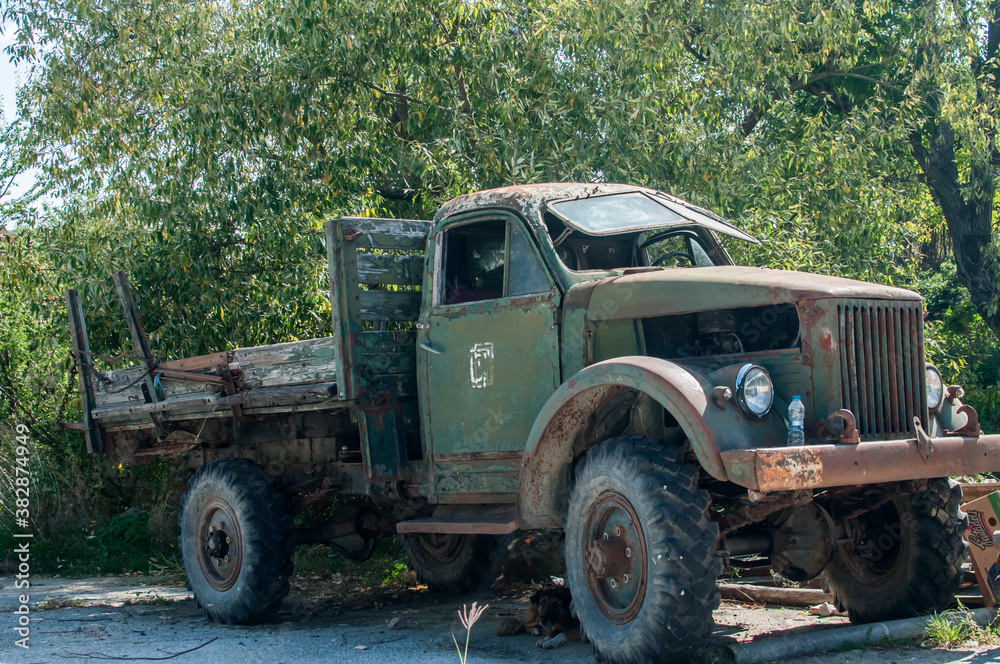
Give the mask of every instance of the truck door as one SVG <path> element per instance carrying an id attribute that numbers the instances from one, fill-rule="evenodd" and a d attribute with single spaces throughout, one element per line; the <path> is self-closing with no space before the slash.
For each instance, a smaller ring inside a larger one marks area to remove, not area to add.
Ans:
<path id="1" fill-rule="evenodd" d="M 559 294 L 524 224 L 512 214 L 494 213 L 454 222 L 436 235 L 427 251 L 433 251 L 433 292 L 418 324 L 418 371 L 425 451 L 431 468 L 432 491 L 441 502 L 515 502 L 520 459 L 536 416 L 560 382 L 557 319 Z"/>

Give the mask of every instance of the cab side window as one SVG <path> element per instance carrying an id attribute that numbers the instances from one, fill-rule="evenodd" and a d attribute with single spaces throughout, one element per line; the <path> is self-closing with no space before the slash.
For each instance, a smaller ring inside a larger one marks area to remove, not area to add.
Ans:
<path id="1" fill-rule="evenodd" d="M 513 297 L 549 292 L 551 285 L 537 257 L 531 249 L 528 239 L 517 224 L 510 224 L 510 276 L 508 282 L 508 296 Z"/>
<path id="2" fill-rule="evenodd" d="M 445 231 L 443 245 L 443 281 L 440 302 L 445 305 L 527 295 L 548 292 L 550 284 L 523 231 L 516 225 L 503 220 L 490 220 L 464 225 Z"/>

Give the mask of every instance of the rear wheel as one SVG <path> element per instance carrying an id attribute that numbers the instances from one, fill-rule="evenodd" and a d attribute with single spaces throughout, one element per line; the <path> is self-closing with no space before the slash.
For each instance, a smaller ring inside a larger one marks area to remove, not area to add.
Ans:
<path id="1" fill-rule="evenodd" d="M 712 612 L 721 602 L 716 580 L 722 569 L 721 559 L 715 554 L 719 528 L 708 517 L 709 494 L 698 487 L 699 467 L 679 461 L 656 441 L 636 436 L 612 439 L 590 450 L 577 468 L 568 511 L 566 531 L 566 578 L 573 595 L 573 604 L 582 627 L 602 661 L 626 664 L 674 659 L 688 655 L 708 636 L 714 624 Z"/>
<path id="2" fill-rule="evenodd" d="M 275 613 L 289 590 L 292 546 L 289 537 L 290 519 L 284 508 L 284 497 L 275 490 L 257 466 L 245 459 L 228 459 L 201 466 L 190 482 L 182 503 L 179 543 L 189 586 L 198 604 L 211 620 L 232 624 L 254 624 Z"/>
<path id="3" fill-rule="evenodd" d="M 834 595 L 837 608 L 848 612 L 852 622 L 861 623 L 898 619 L 944 609 L 951 605 L 964 576 L 962 566 L 968 549 L 963 537 L 968 519 L 960 509 L 961 489 L 957 483 L 944 479 L 929 480 L 927 488 L 919 493 L 898 497 L 846 524 L 853 541 L 841 546 L 833 560 L 824 571 L 824 584 Z"/>
<path id="4" fill-rule="evenodd" d="M 427 585 L 433 590 L 451 594 L 488 589 L 498 577 L 508 554 L 508 547 L 512 540 L 510 536 L 421 533 L 403 535 L 403 545 L 410 567 L 416 574 L 418 581 Z"/>

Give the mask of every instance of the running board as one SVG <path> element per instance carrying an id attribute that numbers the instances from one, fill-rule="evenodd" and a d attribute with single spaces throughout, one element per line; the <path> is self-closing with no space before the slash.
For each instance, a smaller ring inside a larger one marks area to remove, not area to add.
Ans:
<path id="1" fill-rule="evenodd" d="M 430 518 L 416 519 L 397 523 L 397 532 L 406 534 L 417 533 L 460 534 L 481 534 L 500 535 L 512 533 L 518 528 L 515 506 L 483 506 L 465 505 L 457 506 L 450 505 L 438 507 Z"/>

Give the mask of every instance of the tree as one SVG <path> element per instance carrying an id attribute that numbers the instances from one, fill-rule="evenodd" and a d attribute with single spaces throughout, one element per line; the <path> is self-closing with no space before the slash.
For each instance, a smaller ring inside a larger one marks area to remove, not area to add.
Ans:
<path id="1" fill-rule="evenodd" d="M 742 156 L 757 150 L 796 152 L 794 145 L 837 142 L 840 155 L 853 153 L 853 145 L 863 145 L 867 152 L 844 175 L 906 183 L 916 174 L 929 191 L 948 230 L 960 280 L 969 291 L 974 304 L 996 334 L 1000 335 L 998 304 L 1000 269 L 993 235 L 997 174 L 1000 157 L 997 145 L 997 50 L 1000 43 L 1000 3 L 994 1 L 908 2 L 853 2 L 815 3 L 792 0 L 764 5 L 727 3 L 706 6 L 685 20 L 686 42 L 695 68 L 704 79 L 721 82 L 710 112 L 718 127 L 732 127 L 732 139 L 725 154 Z"/>
<path id="2" fill-rule="evenodd" d="M 778 0 L 764 4 L 731 2 L 467 3 L 456 0 L 408 5 L 375 0 L 280 2 L 83 2 L 15 0 L 5 14 L 19 29 L 13 56 L 34 66 L 22 103 L 26 144 L 84 218 L 110 226 L 135 255 L 107 254 L 114 266 L 131 268 L 141 299 L 155 295 L 153 332 L 178 345 L 169 352 L 199 352 L 235 338 L 254 343 L 324 332 L 307 311 L 323 307 L 318 235 L 322 217 L 343 212 L 429 217 L 437 203 L 470 189 L 550 179 L 619 180 L 657 186 L 718 209 L 771 241 L 760 254 L 736 247 L 744 260 L 906 284 L 943 218 L 951 234 L 960 278 L 996 332 L 996 251 L 993 243 L 995 8 L 978 0 L 948 6 L 922 2 Z M 107 273 L 108 263 L 74 266 L 76 274 Z"/>

